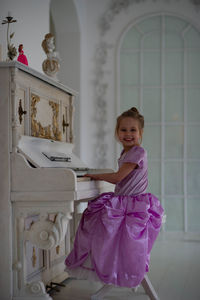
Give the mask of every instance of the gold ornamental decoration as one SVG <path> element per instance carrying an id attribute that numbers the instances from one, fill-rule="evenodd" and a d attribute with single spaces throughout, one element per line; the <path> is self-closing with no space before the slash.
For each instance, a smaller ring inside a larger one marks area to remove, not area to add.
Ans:
<path id="1" fill-rule="evenodd" d="M 61 141 L 61 136 L 62 138 L 61 132 L 59 130 L 59 125 L 58 121 L 59 113 L 59 104 L 52 101 L 49 101 L 49 105 L 51 106 L 53 112 L 52 125 L 52 131 L 55 138 L 57 140 Z"/>
<path id="2" fill-rule="evenodd" d="M 32 263 L 32 267 L 35 267 L 36 265 L 37 258 L 36 253 L 35 247 L 33 247 L 32 252 L 32 259 L 31 257 Z"/>
<path id="3" fill-rule="evenodd" d="M 62 137 L 61 131 L 59 131 L 59 104 L 52 101 L 49 101 L 49 105 L 51 106 L 53 114 L 52 117 L 52 124 L 50 124 L 46 126 L 42 126 L 40 122 L 36 120 L 37 112 L 37 103 L 40 102 L 40 98 L 38 95 L 32 94 L 31 97 L 31 135 L 35 137 L 50 139 L 58 141 L 61 141 Z"/>
<path id="4" fill-rule="evenodd" d="M 60 251 L 60 246 L 59 244 L 56 248 L 56 254 L 59 255 Z"/>

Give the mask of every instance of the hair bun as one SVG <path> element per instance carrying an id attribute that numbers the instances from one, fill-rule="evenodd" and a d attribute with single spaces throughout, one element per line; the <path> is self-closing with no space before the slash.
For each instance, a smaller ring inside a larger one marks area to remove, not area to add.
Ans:
<path id="1" fill-rule="evenodd" d="M 139 112 L 136 107 L 132 107 L 130 110 L 133 112 L 137 113 L 138 115 L 139 113 Z"/>

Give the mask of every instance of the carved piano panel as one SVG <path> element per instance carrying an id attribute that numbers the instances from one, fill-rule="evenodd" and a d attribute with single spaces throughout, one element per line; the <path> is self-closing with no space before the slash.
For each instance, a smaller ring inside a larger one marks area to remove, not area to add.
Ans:
<path id="1" fill-rule="evenodd" d="M 18 134 L 28 135 L 36 137 L 44 138 L 59 141 L 68 142 L 72 142 L 73 138 L 73 126 L 72 122 L 73 108 L 73 94 L 65 92 L 46 83 L 20 70 L 13 72 L 12 80 L 14 89 L 13 90 L 16 105 L 15 110 L 16 121 L 18 125 Z"/>
<path id="2" fill-rule="evenodd" d="M 55 279 L 55 282 L 58 275 L 62 281 L 67 278 L 67 273 L 62 271 L 65 267 L 63 262 L 66 257 L 70 251 L 70 224 L 67 229 L 66 235 L 63 241 L 58 245 L 49 250 L 40 249 L 40 248 L 33 244 L 28 240 L 25 241 L 25 245 L 26 267 L 26 276 L 27 282 L 34 280 L 42 280 L 47 283 Z M 25 218 L 25 230 L 28 232 L 31 228 L 32 225 L 40 220 L 40 215 L 32 215 Z M 48 220 L 54 222 L 56 217 L 55 212 L 54 214 L 50 213 L 48 216 Z"/>
<path id="3" fill-rule="evenodd" d="M 31 93 L 31 113 L 30 111 L 31 119 L 30 117 L 31 123 L 31 136 L 42 138 L 45 138 L 53 140 L 61 141 L 62 139 L 61 129 L 60 126 L 61 122 L 60 117 L 60 108 L 59 101 L 55 100 L 54 101 L 44 97 L 41 97 L 38 95 Z"/>
<path id="4" fill-rule="evenodd" d="M 64 265 L 63 263 L 66 257 L 69 254 L 70 250 L 70 223 L 69 223 L 65 237 L 65 238 L 60 244 L 55 247 L 54 247 L 48 251 L 48 255 L 49 273 L 51 273 L 52 271 L 51 279 L 54 279 L 56 272 L 59 276 L 60 274 L 58 270 L 60 269 L 58 268 L 64 269 Z M 55 214 L 51 214 L 50 216 L 49 214 L 49 220 L 54 220 L 56 216 Z M 67 273 L 63 273 L 65 274 L 61 274 L 63 280 L 67 277 Z"/>
<path id="5" fill-rule="evenodd" d="M 46 268 L 47 270 L 47 251 L 41 249 L 34 245 L 29 241 L 25 241 L 25 245 L 26 265 L 26 275 L 27 281 L 31 281 L 36 275 L 40 277 L 40 275 Z M 35 215 L 31 216 L 30 216 L 25 219 L 25 230 L 30 230 L 31 225 L 39 220 L 39 215 L 33 216 Z"/>

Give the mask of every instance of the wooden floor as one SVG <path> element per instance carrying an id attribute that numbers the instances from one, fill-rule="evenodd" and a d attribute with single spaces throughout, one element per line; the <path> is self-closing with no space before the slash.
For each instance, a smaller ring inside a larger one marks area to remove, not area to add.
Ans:
<path id="1" fill-rule="evenodd" d="M 152 251 L 150 269 L 148 276 L 155 289 L 156 290 L 160 300 L 200 300 L 200 236 L 195 235 L 191 236 L 191 235 L 178 234 L 172 233 L 174 234 L 160 234 L 159 238 L 156 242 Z M 101 287 L 101 284 L 82 280 L 69 279 L 65 282 L 66 286 L 62 288 L 56 294 L 52 295 L 53 300 L 90 300 L 90 296 Z M 102 299 L 107 300 L 146 300 L 150 299 L 145 294 L 141 285 L 135 294 L 131 289 L 125 288 L 114 288 Z"/>

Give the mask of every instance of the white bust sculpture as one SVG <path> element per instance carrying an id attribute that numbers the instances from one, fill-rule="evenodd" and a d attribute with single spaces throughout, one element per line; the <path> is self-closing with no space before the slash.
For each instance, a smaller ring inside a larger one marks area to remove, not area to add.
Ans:
<path id="1" fill-rule="evenodd" d="M 49 34 L 46 34 L 43 41 L 42 42 L 42 47 L 47 56 L 47 59 L 44 60 L 42 66 L 44 73 L 52 77 L 56 77 L 56 75 L 60 68 L 60 60 L 59 60 L 57 52 L 54 51 L 55 47 L 54 41 L 54 37 L 51 33 L 47 33 Z"/>

